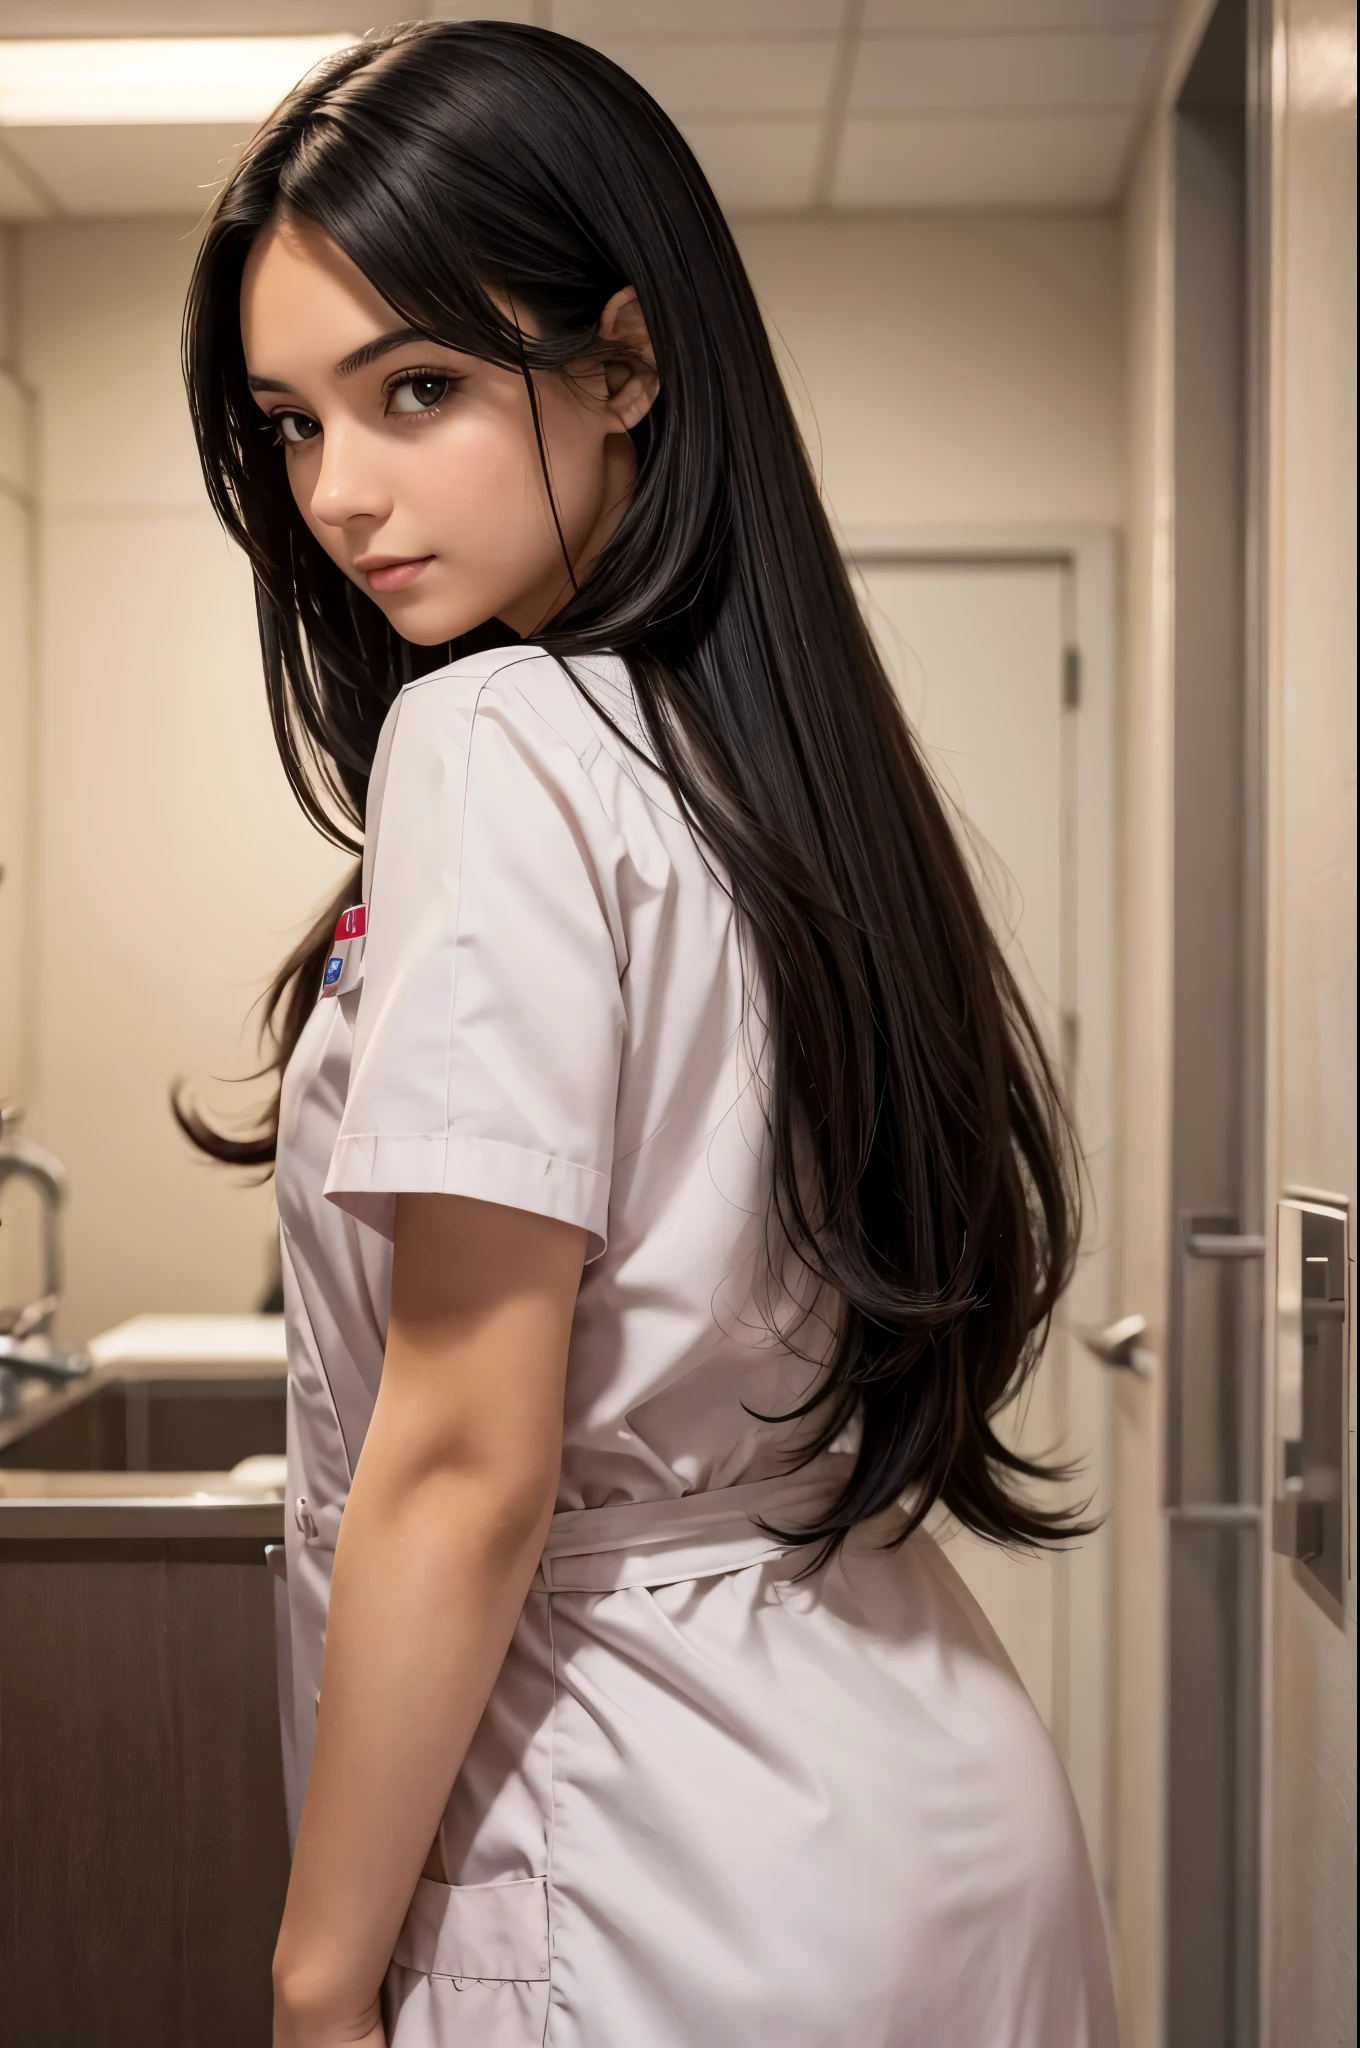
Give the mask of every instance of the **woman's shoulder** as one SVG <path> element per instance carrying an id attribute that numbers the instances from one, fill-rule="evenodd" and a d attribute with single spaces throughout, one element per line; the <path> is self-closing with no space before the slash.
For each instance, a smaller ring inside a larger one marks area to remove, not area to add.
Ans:
<path id="1" fill-rule="evenodd" d="M 625 661 L 609 653 L 563 659 L 538 646 L 526 643 L 469 654 L 404 685 L 393 708 L 399 718 L 408 707 L 436 720 L 442 710 L 459 723 L 478 715 L 488 715 L 525 738 L 553 739 L 566 745 L 584 764 L 602 745 L 602 730 L 621 729 L 635 746 L 642 741 L 643 731 Z"/>
<path id="2" fill-rule="evenodd" d="M 525 642 L 468 655 L 407 684 L 396 698 L 389 720 L 406 728 L 398 747 L 434 745 L 439 750 L 472 751 L 474 729 L 493 727 L 526 767 L 547 784 L 557 783 L 566 796 L 590 784 L 596 801 L 620 824 L 620 806 L 634 816 L 639 830 L 649 816 L 667 833 L 682 822 L 675 795 L 657 762 L 626 660 L 608 651 L 565 657 Z M 630 797 L 644 800 L 640 814 Z"/>

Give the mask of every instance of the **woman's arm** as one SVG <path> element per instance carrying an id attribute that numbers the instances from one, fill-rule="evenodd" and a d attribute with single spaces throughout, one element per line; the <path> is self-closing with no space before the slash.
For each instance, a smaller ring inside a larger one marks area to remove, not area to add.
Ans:
<path id="1" fill-rule="evenodd" d="M 381 2042 L 377 1992 L 452 1786 L 507 1651 L 540 1555 L 557 1494 L 569 1332 L 587 1243 L 582 1229 L 521 1211 L 454 1196 L 408 1195 L 398 1200 L 390 1324 L 380 1391 L 343 1519 L 335 1560 L 316 1744 L 275 1962 L 275 2048 L 328 2048 L 342 2042 Z"/>

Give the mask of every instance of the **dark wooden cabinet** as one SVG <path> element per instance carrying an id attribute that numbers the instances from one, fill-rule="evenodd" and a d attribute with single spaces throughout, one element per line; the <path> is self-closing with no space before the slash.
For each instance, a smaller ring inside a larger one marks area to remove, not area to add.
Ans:
<path id="1" fill-rule="evenodd" d="M 269 2048 L 270 1962 L 288 1871 L 274 1664 L 272 1577 L 260 1542 L 61 1542 L 0 1545 L 0 1891 L 0 2038 L 25 2048 Z"/>
<path id="2" fill-rule="evenodd" d="M 270 1962 L 289 1872 L 275 1672 L 275 1595 L 265 1532 L 280 1533 L 282 1506 L 202 1503 L 202 1474 L 151 1475 L 195 1448 L 214 1405 L 181 1388 L 130 1400 L 111 1386 L 80 1399 L 0 1449 L 0 1723 L 0 2041 L 8 2048 L 268 2048 L 271 2035 Z M 282 1383 L 258 1382 L 214 1404 L 233 1457 L 282 1447 Z M 127 1497 L 129 1453 L 148 1474 L 145 1503 Z M 100 1486 L 122 1490 L 101 1503 Z"/>

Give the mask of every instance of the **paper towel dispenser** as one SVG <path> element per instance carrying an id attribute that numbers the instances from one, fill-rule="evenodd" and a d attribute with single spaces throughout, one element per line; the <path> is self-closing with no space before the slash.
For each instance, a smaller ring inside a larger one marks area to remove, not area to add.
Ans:
<path id="1" fill-rule="evenodd" d="M 1274 1548 L 1297 1559 L 1338 1606 L 1343 1606 L 1349 1567 L 1349 1323 L 1350 1279 L 1347 1206 L 1322 1199 L 1288 1197 L 1279 1203 L 1276 1303 L 1276 1408 Z"/>

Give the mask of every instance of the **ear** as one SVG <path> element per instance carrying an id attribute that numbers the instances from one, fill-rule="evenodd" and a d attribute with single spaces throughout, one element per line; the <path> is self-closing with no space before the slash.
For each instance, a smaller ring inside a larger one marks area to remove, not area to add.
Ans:
<path id="1" fill-rule="evenodd" d="M 625 431 L 633 428 L 645 417 L 660 389 L 653 348 L 636 291 L 629 285 L 613 295 L 604 308 L 597 328 L 601 344 L 618 347 L 618 358 L 606 363 L 608 405 Z"/>

